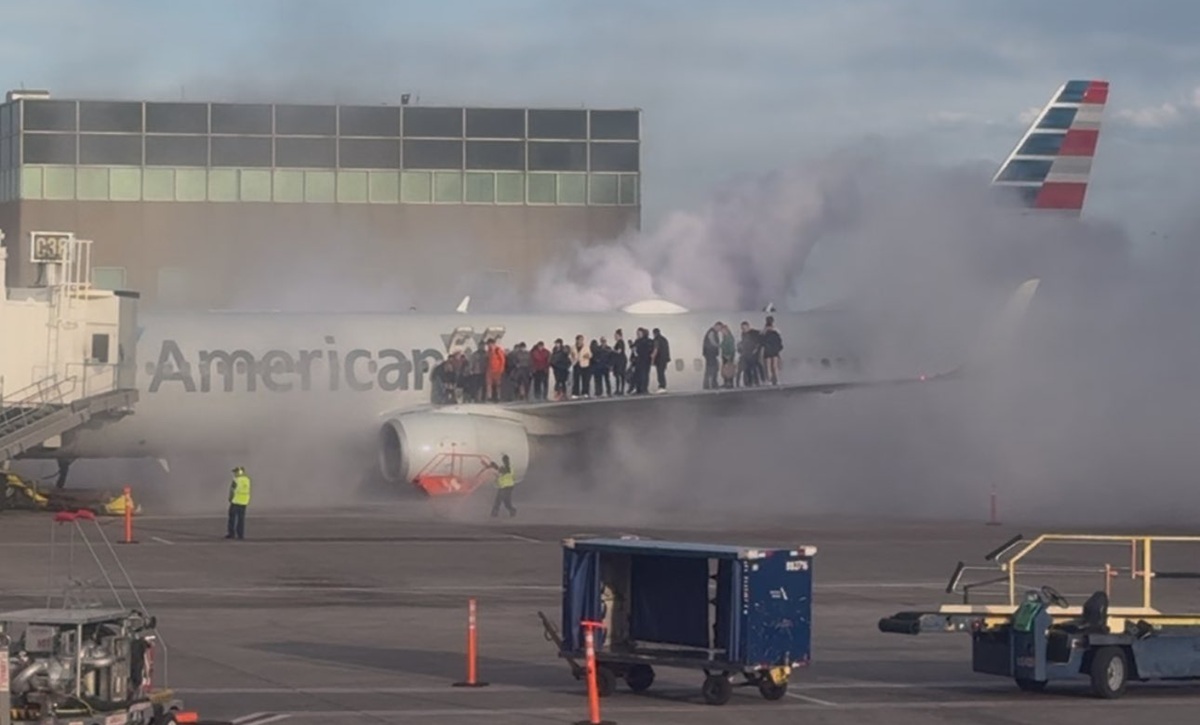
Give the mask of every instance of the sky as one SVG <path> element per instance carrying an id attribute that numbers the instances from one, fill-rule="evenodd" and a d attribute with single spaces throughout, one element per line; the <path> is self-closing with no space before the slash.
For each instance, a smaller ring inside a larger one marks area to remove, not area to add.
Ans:
<path id="1" fill-rule="evenodd" d="M 6 87 L 44 88 L 61 97 L 393 103 L 406 91 L 424 105 L 449 104 L 635 107 L 643 109 L 644 226 L 652 227 L 673 210 L 690 208 L 720 185 L 882 138 L 942 164 L 998 164 L 1017 142 L 1032 108 L 1041 107 L 1067 78 L 1103 78 L 1113 83 L 1086 214 L 1122 222 L 1136 239 L 1168 232 L 1169 220 L 1191 213 L 1192 172 L 1200 163 L 1200 49 L 1191 32 L 1200 25 L 1200 4 L 1185 0 L 1059 0 L 844 0 L 834 3 L 793 0 L 763 0 L 746 4 L 689 0 L 579 2 L 574 0 L 309 1 L 49 0 L 9 2 L 3 5 L 8 34 L 0 49 L 0 74 Z"/>

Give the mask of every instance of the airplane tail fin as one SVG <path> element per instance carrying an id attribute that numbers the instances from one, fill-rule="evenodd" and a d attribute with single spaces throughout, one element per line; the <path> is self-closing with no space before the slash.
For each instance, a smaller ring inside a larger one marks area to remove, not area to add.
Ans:
<path id="1" fill-rule="evenodd" d="M 1100 80 L 1071 80 L 1062 85 L 1039 114 L 992 179 L 992 186 L 1014 194 L 1027 209 L 1054 210 L 1072 215 L 1081 214 L 1109 91 L 1109 82 Z"/>

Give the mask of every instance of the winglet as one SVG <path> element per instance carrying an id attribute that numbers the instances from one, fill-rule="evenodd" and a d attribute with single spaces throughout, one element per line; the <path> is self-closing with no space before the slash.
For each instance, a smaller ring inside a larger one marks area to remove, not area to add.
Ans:
<path id="1" fill-rule="evenodd" d="M 466 295 L 456 308 L 456 312 L 463 314 L 467 313 L 470 301 L 470 295 Z"/>
<path id="2" fill-rule="evenodd" d="M 982 335 L 964 363 L 954 370 L 936 377 L 959 377 L 965 372 L 984 367 L 999 356 L 1005 348 L 1010 350 L 1040 284 L 1040 279 L 1034 278 L 1022 283 L 1008 299 L 994 320 L 985 327 Z"/>
<path id="3" fill-rule="evenodd" d="M 1015 193 L 1024 207 L 1037 210 L 1054 210 L 1075 216 L 1082 212 L 1109 91 L 1109 82 L 1101 80 L 1071 80 L 1061 86 L 1040 112 L 993 178 L 992 185 L 1005 192 Z"/>

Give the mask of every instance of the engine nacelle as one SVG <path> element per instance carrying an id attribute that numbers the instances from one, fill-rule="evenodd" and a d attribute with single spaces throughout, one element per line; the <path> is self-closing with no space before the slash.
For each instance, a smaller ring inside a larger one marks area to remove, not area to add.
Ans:
<path id="1" fill-rule="evenodd" d="M 383 424 L 380 432 L 379 449 L 379 465 L 382 476 L 391 483 L 412 482 L 439 455 L 453 452 L 470 455 L 482 455 L 498 463 L 506 453 L 509 457 L 513 471 L 518 480 L 523 477 L 529 465 L 530 455 L 529 437 L 524 426 L 517 422 L 477 415 L 456 413 L 421 412 L 396 415 Z"/>

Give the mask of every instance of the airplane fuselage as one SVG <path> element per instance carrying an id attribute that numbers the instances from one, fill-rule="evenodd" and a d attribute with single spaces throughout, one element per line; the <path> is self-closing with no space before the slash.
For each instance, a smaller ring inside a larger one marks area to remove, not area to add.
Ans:
<path id="1" fill-rule="evenodd" d="M 672 360 L 667 375 L 670 390 L 699 390 L 703 383 L 702 339 L 715 320 L 724 321 L 738 338 L 742 320 L 761 330 L 765 313 L 686 313 L 661 315 L 598 313 L 548 315 L 204 313 L 142 314 L 136 354 L 140 399 L 132 416 L 99 428 L 81 430 L 65 440 L 62 448 L 45 453 L 56 457 L 162 457 L 196 451 L 239 451 L 248 432 L 265 426 L 316 425 L 342 426 L 349 437 L 360 427 L 368 436 L 382 414 L 429 405 L 431 392 L 430 370 L 456 349 L 472 349 L 486 337 L 496 338 L 507 351 L 523 340 L 529 347 L 541 340 L 550 348 L 557 337 L 572 345 L 577 333 L 589 341 L 605 336 L 611 345 L 615 329 L 622 328 L 628 346 L 638 327 L 659 328 L 670 343 Z M 788 381 L 840 379 L 859 373 L 866 362 L 847 312 L 774 313 L 784 343 L 783 366 Z"/>

